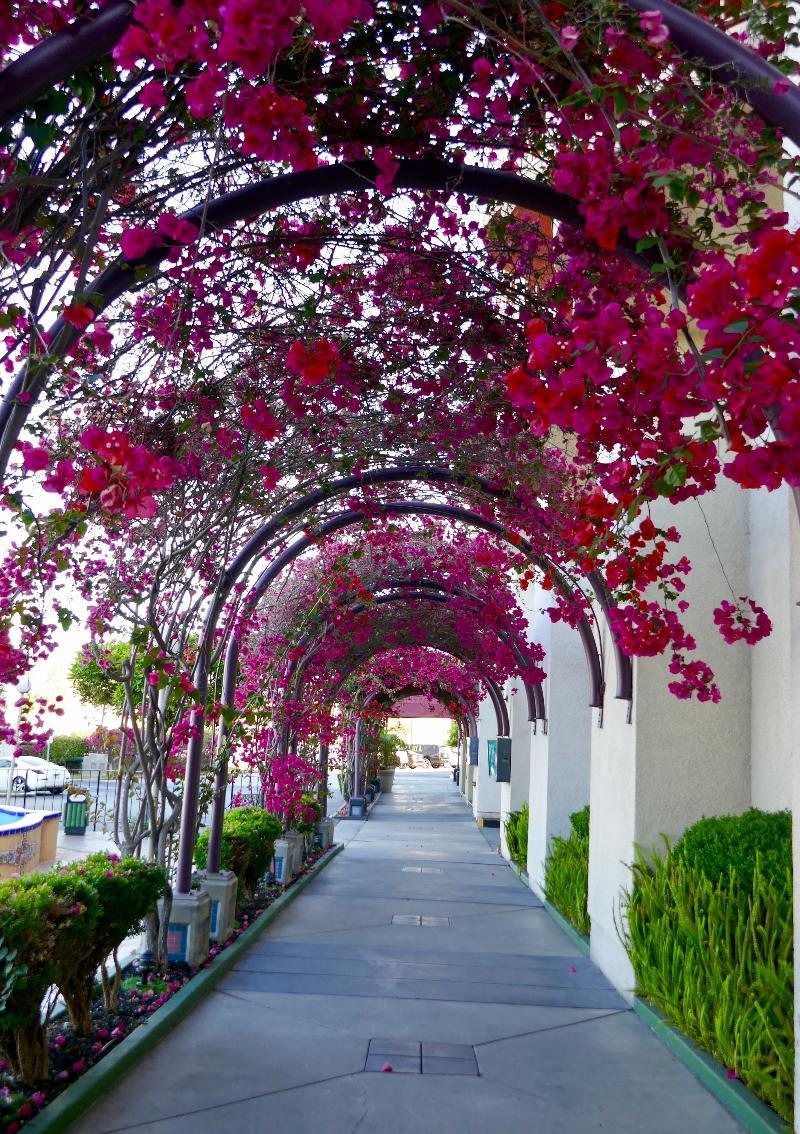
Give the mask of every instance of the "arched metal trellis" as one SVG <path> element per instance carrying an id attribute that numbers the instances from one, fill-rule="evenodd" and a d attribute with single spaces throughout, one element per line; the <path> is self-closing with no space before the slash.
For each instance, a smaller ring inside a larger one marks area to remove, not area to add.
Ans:
<path id="1" fill-rule="evenodd" d="M 638 12 L 659 11 L 670 33 L 670 38 L 679 51 L 713 69 L 714 77 L 743 93 L 765 120 L 779 127 L 800 146 L 800 91 L 793 87 L 783 94 L 775 94 L 775 83 L 785 77 L 776 67 L 758 56 L 748 47 L 694 14 L 667 0 L 621 0 L 624 5 Z M 7 122 L 54 85 L 69 77 L 77 70 L 108 55 L 119 41 L 131 21 L 135 6 L 132 0 L 111 0 L 97 15 L 76 19 L 8 65 L 0 74 L 0 124 Z"/>

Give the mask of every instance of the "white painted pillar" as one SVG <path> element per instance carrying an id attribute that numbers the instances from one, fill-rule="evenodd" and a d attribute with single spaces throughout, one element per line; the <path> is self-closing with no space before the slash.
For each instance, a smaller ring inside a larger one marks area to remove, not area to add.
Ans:
<path id="1" fill-rule="evenodd" d="M 491 738 L 497 739 L 498 727 L 494 708 L 490 699 L 486 697 L 482 701 L 479 708 L 478 723 L 479 745 L 479 762 L 477 767 L 473 767 L 473 787 L 472 808 L 476 819 L 489 818 L 497 818 L 500 813 L 500 786 L 493 775 L 489 776 L 487 740 Z"/>
<path id="2" fill-rule="evenodd" d="M 508 683 L 509 693 L 509 713 L 511 728 L 511 782 L 500 784 L 500 841 L 501 853 L 510 861 L 510 856 L 505 834 L 505 823 L 509 813 L 519 810 L 529 799 L 531 739 L 533 727 L 528 718 L 528 706 L 524 687 L 521 681 L 515 678 Z"/>
<path id="3" fill-rule="evenodd" d="M 603 726 L 592 728 L 589 899 L 592 957 L 621 992 L 630 997 L 634 982 L 632 970 L 616 927 L 621 891 L 628 890 L 635 845 L 648 850 L 659 844 L 662 833 L 675 840 L 688 825 L 703 816 L 739 812 L 750 806 L 750 647 L 745 644 L 726 645 L 713 623 L 712 610 L 729 594 L 698 504 L 691 500 L 675 507 L 664 503 L 652 511 L 656 525 L 676 525 L 683 535 L 678 549 L 694 563 L 685 595 L 692 605 L 684 621 L 697 640 L 697 656 L 711 665 L 722 693 L 721 704 L 678 701 L 666 689 L 671 678 L 664 658 L 644 659 L 635 662 L 632 724 L 626 722 L 627 705 L 614 699 L 616 677 L 607 632 L 604 649 L 609 662 Z M 748 531 L 746 494 L 722 477 L 718 489 L 701 502 L 714 540 L 736 595 L 748 593 Z"/>
<path id="4" fill-rule="evenodd" d="M 544 668 L 548 676 L 543 686 L 547 719 L 546 729 L 540 724 L 531 740 L 530 781 L 530 809 L 528 865 L 531 888 L 543 897 L 544 866 L 552 837 L 569 835 L 569 814 L 583 808 L 589 800 L 591 710 L 588 703 L 590 698 L 588 670 L 583 647 L 577 632 L 562 623 L 552 623 L 546 613 L 538 613 L 532 618 L 531 635 L 546 651 Z M 537 591 L 537 598 L 544 605 L 548 600 L 547 592 Z"/>

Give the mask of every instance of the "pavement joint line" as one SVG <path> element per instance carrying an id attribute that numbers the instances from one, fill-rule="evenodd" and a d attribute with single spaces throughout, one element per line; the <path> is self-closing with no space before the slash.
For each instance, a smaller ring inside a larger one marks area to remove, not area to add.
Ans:
<path id="1" fill-rule="evenodd" d="M 284 1094 L 352 1077 L 362 1073 L 357 1067 L 355 1070 L 284 1087 L 280 1087 L 246 1096 L 239 1096 L 228 1101 L 211 1104 L 207 1106 L 174 1113 L 153 1119 L 122 1126 L 107 1127 L 101 1134 L 119 1134 L 127 1130 L 135 1130 L 150 1126 L 155 1126 L 178 1119 L 211 1112 L 273 1096 Z"/>
<path id="2" fill-rule="evenodd" d="M 476 1042 L 473 1046 L 477 1048 L 542 1034 L 558 1030 L 574 1027 L 619 1015 L 623 1015 L 633 1011 L 630 1007 L 616 1009 L 593 1016 L 586 1017 L 582 1019 L 531 1030 L 506 1036 L 499 1037 L 489 1040 Z M 553 1008 L 557 1011 L 570 1011 L 575 1009 L 563 1008 Z"/>
<path id="3" fill-rule="evenodd" d="M 65 1129 L 146 1055 L 205 999 L 223 977 L 233 970 L 239 958 L 267 929 L 341 851 L 342 845 L 336 844 L 303 875 L 271 904 L 235 941 L 197 972 L 189 982 L 144 1023 L 128 1035 L 103 1059 L 96 1064 L 24 1125 L 31 1134 L 57 1134 Z"/>

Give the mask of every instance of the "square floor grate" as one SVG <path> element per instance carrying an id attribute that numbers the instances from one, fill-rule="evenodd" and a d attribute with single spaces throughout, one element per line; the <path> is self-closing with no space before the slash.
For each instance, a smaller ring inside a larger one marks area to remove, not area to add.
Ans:
<path id="1" fill-rule="evenodd" d="M 449 917 L 412 914 L 393 914 L 391 921 L 391 925 L 409 925 L 425 927 L 450 927 L 450 921 Z"/>
<path id="2" fill-rule="evenodd" d="M 400 1040 L 370 1039 L 364 1070 L 368 1072 L 387 1072 L 407 1074 L 438 1074 L 479 1076 L 479 1071 L 474 1048 L 470 1045 Z"/>

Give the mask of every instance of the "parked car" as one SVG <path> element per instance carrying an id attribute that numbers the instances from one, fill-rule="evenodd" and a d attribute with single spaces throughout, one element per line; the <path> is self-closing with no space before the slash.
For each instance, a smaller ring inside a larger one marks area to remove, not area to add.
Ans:
<path id="1" fill-rule="evenodd" d="M 33 793 L 41 791 L 47 791 L 54 795 L 61 794 L 71 782 L 71 777 L 64 767 L 35 756 L 25 756 L 17 759 L 14 767 L 12 783 L 12 793 Z M 11 772 L 12 760 L 4 756 L 0 761 L 0 798 L 7 793 L 9 776 Z"/>

